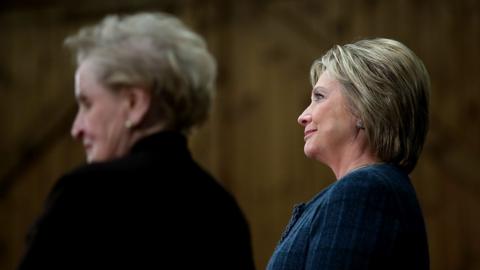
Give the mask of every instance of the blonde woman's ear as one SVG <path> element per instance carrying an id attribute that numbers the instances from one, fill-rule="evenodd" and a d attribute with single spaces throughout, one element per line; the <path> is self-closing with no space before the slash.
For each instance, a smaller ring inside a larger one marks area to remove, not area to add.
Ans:
<path id="1" fill-rule="evenodd" d="M 364 125 L 362 120 L 357 120 L 356 125 L 357 128 L 360 129 L 365 129 Z"/>

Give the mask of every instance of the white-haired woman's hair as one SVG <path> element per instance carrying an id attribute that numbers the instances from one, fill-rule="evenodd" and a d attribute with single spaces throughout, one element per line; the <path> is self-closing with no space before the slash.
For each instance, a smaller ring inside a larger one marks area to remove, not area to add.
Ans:
<path id="1" fill-rule="evenodd" d="M 188 132 L 191 128 L 204 122 L 208 116 L 213 95 L 216 75 L 216 64 L 214 59 L 207 49 L 205 41 L 197 34 L 188 28 L 178 19 L 170 15 L 162 13 L 141 13 L 127 16 L 111 15 L 102 20 L 99 24 L 81 29 L 77 34 L 66 38 L 65 44 L 75 52 L 78 66 L 87 59 L 91 59 L 98 66 L 97 80 L 113 91 L 131 86 L 140 86 L 152 92 L 152 103 L 147 118 L 151 123 L 161 121 L 165 128 L 184 132 Z"/>
<path id="2" fill-rule="evenodd" d="M 343 86 L 342 93 L 347 99 L 353 114 L 363 121 L 369 142 L 374 152 L 382 161 L 399 165 L 408 173 L 414 169 L 423 147 L 428 129 L 430 82 L 428 73 L 423 63 L 413 52 L 400 42 L 391 39 L 379 38 L 363 40 L 342 46 L 336 45 L 313 63 L 310 72 L 311 82 L 313 86 L 323 72 L 327 71 L 340 81 Z"/>

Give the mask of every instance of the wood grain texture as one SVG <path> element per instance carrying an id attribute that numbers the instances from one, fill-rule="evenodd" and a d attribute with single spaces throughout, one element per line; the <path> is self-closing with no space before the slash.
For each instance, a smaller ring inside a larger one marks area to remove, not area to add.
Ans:
<path id="1" fill-rule="evenodd" d="M 6 180 L 12 183 L 0 198 L 0 269 L 12 270 L 20 256 L 25 232 L 41 209 L 43 201 L 49 189 L 59 175 L 83 161 L 82 150 L 69 137 L 69 123 L 73 116 L 73 69 L 69 56 L 61 48 L 63 38 L 83 25 L 93 23 L 107 13 L 146 10 L 164 10 L 175 14 L 204 36 L 218 62 L 219 73 L 217 94 L 210 120 L 192 136 L 190 143 L 195 156 L 205 168 L 211 171 L 238 200 L 250 223 L 258 270 L 264 268 L 289 218 L 294 204 L 308 200 L 317 192 L 335 180 L 333 174 L 325 167 L 303 156 L 303 132 L 295 120 L 309 102 L 309 68 L 312 61 L 335 44 L 349 42 L 368 37 L 389 37 L 402 41 L 423 59 L 432 78 L 431 126 L 424 152 L 412 176 L 426 218 L 432 263 L 431 270 L 480 270 L 480 179 L 477 172 L 480 154 L 480 9 L 478 1 L 470 0 L 449 1 L 377 0 L 358 0 L 296 1 L 292 0 L 248 1 L 129 1 L 106 1 L 98 6 L 95 1 L 85 1 L 78 7 L 58 1 L 46 1 L 43 6 L 34 1 L 11 1 L 0 8 L 0 154 L 0 188 Z"/>

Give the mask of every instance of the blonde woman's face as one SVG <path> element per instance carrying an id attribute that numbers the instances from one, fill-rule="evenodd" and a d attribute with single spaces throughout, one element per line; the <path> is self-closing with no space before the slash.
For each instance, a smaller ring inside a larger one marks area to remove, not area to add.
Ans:
<path id="1" fill-rule="evenodd" d="M 114 158 L 123 156 L 128 150 L 128 129 L 124 127 L 127 119 L 128 100 L 122 95 L 114 93 L 100 84 L 94 75 L 95 73 L 95 64 L 87 60 L 81 64 L 77 70 L 75 78 L 75 94 L 78 105 L 78 111 L 71 130 L 72 136 L 81 142 L 85 150 L 87 162 L 93 162 L 110 160 Z"/>
<path id="2" fill-rule="evenodd" d="M 346 100 L 342 93 L 342 84 L 327 72 L 323 72 L 314 87 L 311 93 L 311 103 L 298 118 L 298 123 L 304 127 L 304 151 L 306 155 L 328 165 L 337 161 L 344 154 L 349 145 L 353 143 L 358 130 L 355 125 L 356 119 L 348 108 Z"/>

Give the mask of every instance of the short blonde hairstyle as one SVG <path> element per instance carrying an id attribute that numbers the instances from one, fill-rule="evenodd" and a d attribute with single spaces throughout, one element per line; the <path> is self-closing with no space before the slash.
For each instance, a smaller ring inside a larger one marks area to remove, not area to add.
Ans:
<path id="1" fill-rule="evenodd" d="M 348 101 L 352 113 L 363 121 L 365 130 L 371 147 L 378 158 L 385 162 L 398 165 L 409 174 L 415 167 L 423 147 L 428 129 L 430 82 L 428 73 L 423 63 L 411 50 L 401 43 L 392 39 L 378 38 L 363 40 L 342 46 L 336 45 L 313 63 L 310 72 L 311 84 L 315 84 L 322 73 L 327 71 L 343 84 L 343 94 Z"/>
<path id="2" fill-rule="evenodd" d="M 148 113 L 149 119 L 155 122 L 161 121 L 167 129 L 188 132 L 191 128 L 204 122 L 208 116 L 214 91 L 214 86 L 216 75 L 216 62 L 209 52 L 204 39 L 188 28 L 179 20 L 173 16 L 162 13 L 141 13 L 127 16 L 110 15 L 103 19 L 99 24 L 81 29 L 77 34 L 66 38 L 65 45 L 74 51 L 79 66 L 85 59 L 93 59 L 99 70 L 97 80 L 113 91 L 130 86 L 141 86 L 152 92 L 152 105 Z"/>

